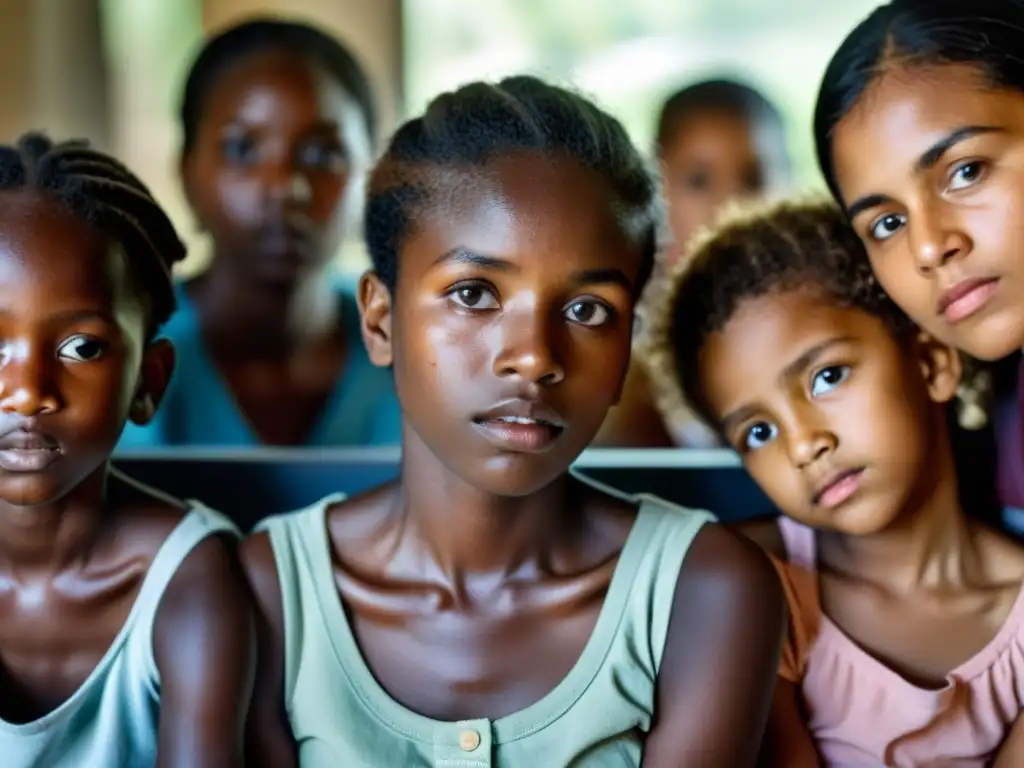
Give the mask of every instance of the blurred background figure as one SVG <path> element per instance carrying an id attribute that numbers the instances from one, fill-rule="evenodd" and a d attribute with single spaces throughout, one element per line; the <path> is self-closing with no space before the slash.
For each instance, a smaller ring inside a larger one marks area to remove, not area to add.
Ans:
<path id="1" fill-rule="evenodd" d="M 698 231 L 712 224 L 724 205 L 786 188 L 791 172 L 782 116 L 766 97 L 752 87 L 730 79 L 711 79 L 692 84 L 670 95 L 662 105 L 657 122 L 655 148 L 669 228 L 637 319 L 637 351 L 625 385 L 621 404 L 611 411 L 596 442 L 608 446 L 659 447 L 672 444 L 687 447 L 711 447 L 719 443 L 712 431 L 700 423 L 684 403 L 677 401 L 676 393 L 655 393 L 643 365 L 645 313 L 664 299 L 665 274 L 685 256 L 687 244 Z"/>
<path id="2" fill-rule="evenodd" d="M 670 228 L 669 264 L 675 261 L 698 229 L 711 223 L 723 205 L 731 201 L 760 196 L 767 192 L 787 189 L 792 176 L 782 114 L 762 93 L 747 85 L 730 79 L 702 80 L 667 97 L 661 108 L 657 123 L 656 148 Z"/>
<path id="3" fill-rule="evenodd" d="M 213 257 L 203 272 L 177 287 L 178 310 L 165 331 L 177 349 L 177 370 L 158 417 L 149 426 L 127 428 L 121 447 L 148 445 L 362 445 L 399 443 L 399 418 L 389 372 L 372 366 L 363 346 L 354 291 L 334 276 L 332 262 L 347 228 L 354 223 L 361 179 L 371 162 L 376 113 L 368 79 L 348 49 L 311 25 L 257 18 L 231 28 L 208 40 L 187 76 L 181 108 L 182 145 L 180 168 L 185 195 L 201 230 L 209 235 Z"/>

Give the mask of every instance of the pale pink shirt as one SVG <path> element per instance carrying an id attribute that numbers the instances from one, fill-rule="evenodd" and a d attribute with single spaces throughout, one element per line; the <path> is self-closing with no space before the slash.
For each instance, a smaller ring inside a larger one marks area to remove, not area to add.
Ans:
<path id="1" fill-rule="evenodd" d="M 811 734 L 825 766 L 874 766 L 936 766 L 979 767 L 990 763 L 1022 709 L 1024 698 L 1024 591 L 1018 596 L 1002 628 L 985 648 L 949 673 L 946 685 L 938 689 L 925 689 L 912 684 L 868 654 L 820 612 L 815 579 L 805 579 L 795 598 L 802 604 L 790 614 L 802 621 L 816 621 L 813 638 L 802 648 L 791 651 L 779 674 L 800 684 Z M 816 568 L 815 530 L 782 516 L 779 523 L 790 565 L 812 571 Z"/>

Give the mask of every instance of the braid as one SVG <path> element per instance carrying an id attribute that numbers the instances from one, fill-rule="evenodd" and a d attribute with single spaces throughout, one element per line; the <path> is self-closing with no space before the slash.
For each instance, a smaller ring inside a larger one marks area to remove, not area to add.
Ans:
<path id="1" fill-rule="evenodd" d="M 0 190 L 10 190 L 28 187 L 37 189 L 56 199 L 75 215 L 80 216 L 123 247 L 138 289 L 147 298 L 149 314 L 148 337 L 155 334 L 175 309 L 172 275 L 173 265 L 184 258 L 185 250 L 170 220 L 144 184 L 119 161 L 90 147 L 86 141 L 71 141 L 55 143 L 43 135 L 31 132 L 22 137 L 16 146 L 0 146 Z"/>
<path id="2" fill-rule="evenodd" d="M 370 179 L 364 224 L 365 237 L 376 274 L 391 291 L 396 286 L 399 247 L 414 227 L 416 214 L 435 195 L 449 190 L 443 183 L 444 168 L 480 167 L 499 157 L 520 151 L 567 155 L 604 177 L 630 228 L 642 245 L 644 258 L 636 288 L 638 295 L 653 269 L 657 225 L 660 219 L 659 197 L 654 177 L 619 122 L 583 97 L 530 76 L 516 76 L 494 84 L 477 82 L 437 97 L 422 116 L 407 122 L 397 130 Z"/>

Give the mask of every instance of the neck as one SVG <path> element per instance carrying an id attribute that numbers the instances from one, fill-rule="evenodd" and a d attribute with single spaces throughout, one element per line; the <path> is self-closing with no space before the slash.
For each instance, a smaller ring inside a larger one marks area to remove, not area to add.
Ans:
<path id="1" fill-rule="evenodd" d="M 922 483 L 894 522 L 882 531 L 867 535 L 824 533 L 819 536 L 822 560 L 840 572 L 870 575 L 870 580 L 883 583 L 893 591 L 907 593 L 922 589 L 964 585 L 980 566 L 971 527 L 959 500 L 955 466 L 951 451 L 946 448 L 930 482 Z"/>
<path id="2" fill-rule="evenodd" d="M 572 479 L 567 474 L 535 493 L 520 497 L 499 496 L 471 486 L 446 467 L 419 438 L 406 427 L 403 442 L 401 490 L 396 496 L 394 513 L 401 521 L 396 550 L 406 555 L 418 574 L 433 571 L 458 594 L 472 590 L 468 582 L 501 583 L 510 575 L 541 569 L 557 542 L 563 539 L 567 525 L 560 509 L 568 510 L 572 502 Z"/>
<path id="3" fill-rule="evenodd" d="M 0 562 L 13 574 L 55 574 L 88 560 L 104 520 L 107 468 L 104 464 L 66 496 L 53 503 L 31 507 L 14 505 L 0 502 Z"/>
<path id="4" fill-rule="evenodd" d="M 229 270 L 225 259 L 215 259 L 210 268 L 195 284 L 194 296 L 201 315 L 204 331 L 212 343 L 229 351 L 259 350 L 263 355 L 284 354 L 337 329 L 339 308 L 331 282 L 327 277 L 327 268 L 306 274 L 300 279 L 290 283 L 273 285 L 255 285 Z"/>

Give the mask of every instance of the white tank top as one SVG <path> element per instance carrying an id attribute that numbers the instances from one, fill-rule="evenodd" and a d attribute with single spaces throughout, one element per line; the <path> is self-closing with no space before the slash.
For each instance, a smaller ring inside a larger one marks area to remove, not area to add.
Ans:
<path id="1" fill-rule="evenodd" d="M 156 764 L 160 682 L 153 654 L 153 626 L 158 605 L 165 590 L 180 565 L 197 544 L 214 534 L 241 535 L 234 524 L 223 515 L 191 502 L 192 507 L 158 550 L 125 623 L 104 656 L 83 684 L 68 700 L 42 718 L 23 724 L 12 724 L 0 719 L 0 764 L 5 768 L 148 768 Z"/>

